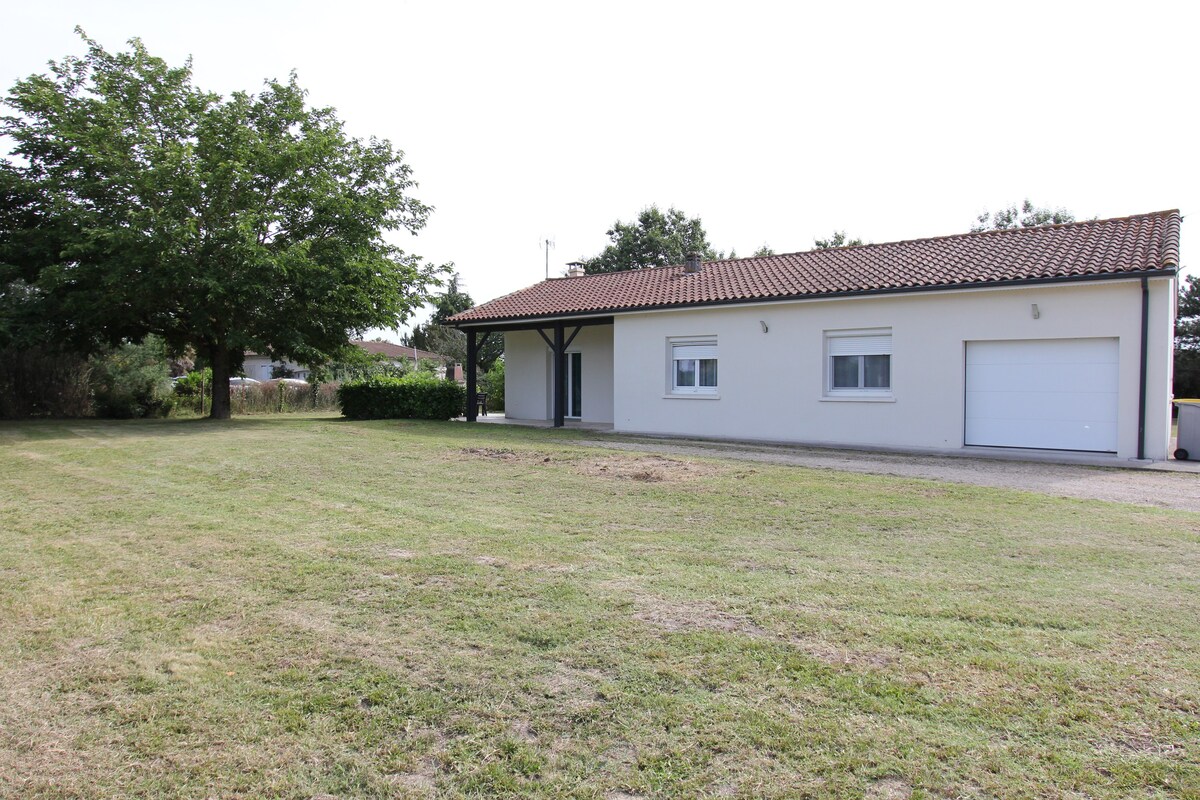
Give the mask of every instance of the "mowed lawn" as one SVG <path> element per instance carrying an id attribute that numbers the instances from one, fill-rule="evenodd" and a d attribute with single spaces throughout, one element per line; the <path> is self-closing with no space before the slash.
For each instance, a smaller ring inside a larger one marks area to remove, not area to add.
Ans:
<path id="1" fill-rule="evenodd" d="M 552 798 L 833 797 L 1200 797 L 1200 515 L 937 483 L 728 461 L 655 457 L 572 445 L 577 433 L 449 423 L 349 422 L 329 417 L 263 417 L 231 421 L 45 422 L 0 425 L 0 797 L 535 797 Z"/>

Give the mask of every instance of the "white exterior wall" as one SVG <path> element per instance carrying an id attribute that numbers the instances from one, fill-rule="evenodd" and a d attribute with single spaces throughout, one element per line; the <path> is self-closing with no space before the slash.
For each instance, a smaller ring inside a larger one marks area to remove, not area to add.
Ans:
<path id="1" fill-rule="evenodd" d="M 516 419 L 542 420 L 551 418 L 550 370 L 551 366 L 550 350 L 535 330 L 504 333 L 505 387 L 505 417 Z"/>
<path id="2" fill-rule="evenodd" d="M 535 330 L 505 333 L 505 416 L 509 418 L 543 420 L 553 418 L 552 367 L 550 349 Z M 585 422 L 613 423 L 614 378 L 613 363 L 613 327 L 605 325 L 583 327 L 566 350 L 581 353 L 582 375 L 581 420 Z M 568 337 L 574 328 L 568 327 Z"/>
<path id="3" fill-rule="evenodd" d="M 244 357 L 243 372 L 246 377 L 261 381 L 271 380 L 273 368 L 277 366 L 285 366 L 292 370 L 297 378 L 306 379 L 309 373 L 309 368 L 290 362 L 284 362 L 274 361 L 264 355 L 252 355 Z"/>
<path id="4" fill-rule="evenodd" d="M 965 403 L 965 342 L 991 340 L 1115 337 L 1119 339 L 1119 396 L 1118 459 L 1137 455 L 1141 319 L 1140 280 L 1077 283 L 1006 289 L 966 290 L 624 314 L 616 316 L 613 331 L 614 391 L 613 422 L 618 431 L 848 445 L 954 449 L 963 447 Z M 892 329 L 891 400 L 873 401 L 827 398 L 824 332 L 860 328 Z M 1174 280 L 1151 279 L 1146 458 L 1166 459 L 1170 428 L 1169 400 L 1174 304 Z M 717 336 L 718 350 L 718 395 L 670 395 L 669 337 Z M 520 371 L 509 369 L 509 380 L 515 384 Z M 1039 304 L 1040 318 L 1032 318 L 1033 303 Z M 770 331 L 764 334 L 759 321 L 766 322 Z"/>

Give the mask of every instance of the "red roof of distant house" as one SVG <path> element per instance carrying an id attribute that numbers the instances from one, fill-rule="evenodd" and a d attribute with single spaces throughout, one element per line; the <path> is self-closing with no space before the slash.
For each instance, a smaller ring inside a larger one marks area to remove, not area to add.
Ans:
<path id="1" fill-rule="evenodd" d="M 452 316 L 451 324 L 610 313 L 630 310 L 923 289 L 950 289 L 1020 281 L 1123 276 L 1130 273 L 1159 272 L 1170 274 L 1178 268 L 1181 217 L 1176 210 L 1120 218 L 998 231 L 992 231 L 789 254 L 705 262 L 700 273 L 686 274 L 682 265 L 548 280 Z"/>
<path id="2" fill-rule="evenodd" d="M 447 357 L 427 350 L 381 341 L 367 341 L 357 340 L 350 343 L 371 354 L 380 354 L 392 359 L 408 359 L 446 361 Z"/>

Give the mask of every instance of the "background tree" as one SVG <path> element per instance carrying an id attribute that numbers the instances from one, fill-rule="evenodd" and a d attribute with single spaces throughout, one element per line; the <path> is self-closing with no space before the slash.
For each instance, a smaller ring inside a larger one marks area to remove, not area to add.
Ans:
<path id="1" fill-rule="evenodd" d="M 856 246 L 860 246 L 864 245 L 864 241 L 860 238 L 848 238 L 845 231 L 836 231 L 827 239 L 814 239 L 814 247 L 817 249 L 827 249 Z"/>
<path id="2" fill-rule="evenodd" d="M 434 310 L 428 322 L 414 327 L 411 333 L 402 340 L 405 345 L 431 351 L 460 363 L 466 363 L 466 334 L 445 324 L 451 316 L 474 307 L 475 303 L 469 294 L 460 289 L 460 276 L 455 272 L 448 281 L 444 292 L 435 295 L 432 299 Z M 503 352 L 503 337 L 499 334 L 492 334 L 478 351 L 480 371 L 487 372 Z"/>
<path id="3" fill-rule="evenodd" d="M 765 243 L 752 253 L 752 257 L 762 257 L 775 255 L 775 251 Z"/>
<path id="4" fill-rule="evenodd" d="M 625 223 L 618 220 L 606 233 L 611 242 L 598 256 L 582 259 L 586 275 L 682 264 L 689 252 L 698 252 L 706 260 L 721 259 L 724 254 L 711 248 L 700 218 L 688 218 L 684 212 L 672 207 L 664 213 L 654 204 L 640 212 L 635 222 Z"/>
<path id="5" fill-rule="evenodd" d="M 1033 227 L 1044 225 L 1075 222 L 1075 215 L 1063 208 L 1035 207 L 1029 199 L 1025 199 L 1019 207 L 1015 204 L 990 214 L 986 211 L 979 215 L 971 228 L 972 233 L 990 230 L 1002 230 Z"/>
<path id="6" fill-rule="evenodd" d="M 1175 352 L 1173 393 L 1176 398 L 1200 398 L 1200 279 L 1193 275 L 1180 283 L 1180 292 L 1177 317 L 1175 327 Z"/>
<path id="7" fill-rule="evenodd" d="M 441 270 L 385 241 L 386 232 L 422 229 L 431 210 L 410 196 L 411 170 L 388 141 L 349 138 L 331 108 L 309 108 L 294 75 L 285 83 L 270 81 L 258 95 L 239 92 L 226 99 L 193 87 L 190 64 L 174 69 L 132 39 L 129 52 L 110 53 L 85 36 L 87 55 L 50 63 L 50 73 L 18 81 L 5 103 L 16 113 L 4 117 L 0 132 L 12 138 L 18 163 L 4 174 L 0 220 L 18 219 L 18 234 L 0 235 L 5 293 L 0 302 L 11 323 L 36 307 L 35 317 L 53 322 L 58 337 L 84 352 L 157 334 L 175 354 L 191 347 L 211 365 L 214 377 L 213 418 L 229 417 L 229 380 L 247 349 L 306 364 L 322 363 L 370 327 L 395 327 L 423 302 Z M 29 253 L 14 255 L 13 239 L 20 239 Z"/>

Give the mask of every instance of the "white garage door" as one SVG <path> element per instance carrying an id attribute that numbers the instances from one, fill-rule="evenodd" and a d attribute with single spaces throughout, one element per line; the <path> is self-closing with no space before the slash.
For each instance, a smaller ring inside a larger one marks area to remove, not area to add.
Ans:
<path id="1" fill-rule="evenodd" d="M 968 342 L 966 352 L 966 409 L 965 444 L 970 445 L 1108 452 L 1117 451 L 1118 367 L 1118 340 L 1114 338 Z"/>

